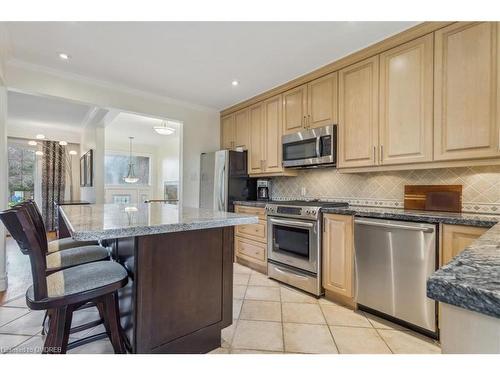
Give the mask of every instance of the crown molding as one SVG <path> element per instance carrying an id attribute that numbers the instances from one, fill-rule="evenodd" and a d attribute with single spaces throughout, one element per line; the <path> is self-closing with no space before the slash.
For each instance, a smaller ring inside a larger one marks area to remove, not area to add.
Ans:
<path id="1" fill-rule="evenodd" d="M 93 78 L 75 73 L 71 73 L 51 68 L 41 65 L 31 63 L 15 58 L 10 58 L 5 61 L 6 67 L 18 68 L 27 70 L 38 73 L 50 75 L 63 79 L 94 85 L 103 88 L 120 92 L 126 94 L 137 96 L 167 104 L 175 105 L 181 107 L 198 111 L 218 113 L 218 109 L 184 101 L 169 97 L 138 89 L 108 81 Z M 7 77 L 7 86 L 9 86 Z"/>

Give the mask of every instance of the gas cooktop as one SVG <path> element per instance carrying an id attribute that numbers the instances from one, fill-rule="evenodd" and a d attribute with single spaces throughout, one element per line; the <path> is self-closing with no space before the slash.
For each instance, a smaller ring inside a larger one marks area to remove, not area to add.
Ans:
<path id="1" fill-rule="evenodd" d="M 308 220 L 319 220 L 321 216 L 320 217 L 322 208 L 335 207 L 345 207 L 349 204 L 345 202 L 332 202 L 316 200 L 292 200 L 288 201 L 277 201 L 269 202 L 266 206 L 267 215 L 296 218 L 302 218 Z"/>
<path id="2" fill-rule="evenodd" d="M 273 201 L 269 203 L 276 206 L 281 205 L 291 205 L 296 206 L 315 207 L 319 207 L 323 208 L 330 207 L 344 207 L 349 205 L 345 202 L 333 202 L 317 200 L 292 200 L 286 201 Z"/>

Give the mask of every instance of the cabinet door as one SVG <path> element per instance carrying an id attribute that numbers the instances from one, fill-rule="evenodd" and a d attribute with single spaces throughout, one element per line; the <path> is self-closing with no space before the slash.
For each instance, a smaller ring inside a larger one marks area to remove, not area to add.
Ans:
<path id="1" fill-rule="evenodd" d="M 263 162 L 265 158 L 263 145 L 264 139 L 264 120 L 263 105 L 260 103 L 249 108 L 248 116 L 250 132 L 249 136 L 250 140 L 249 155 L 249 173 L 263 173 Z"/>
<path id="2" fill-rule="evenodd" d="M 442 244 L 442 255 L 441 266 L 448 263 L 457 255 L 461 252 L 475 240 L 487 231 L 487 228 L 456 225 L 443 225 Z"/>
<path id="3" fill-rule="evenodd" d="M 248 149 L 249 141 L 249 134 L 248 113 L 248 109 L 243 109 L 243 110 L 236 112 L 234 116 L 234 120 L 235 126 L 234 124 L 235 134 L 235 147 L 241 147 L 244 149 Z"/>
<path id="4" fill-rule="evenodd" d="M 308 105 L 307 126 L 311 128 L 319 127 L 334 124 L 336 124 L 338 120 L 338 73 L 335 72 L 324 77 L 319 78 L 309 83 L 307 88 L 308 98 Z"/>
<path id="5" fill-rule="evenodd" d="M 282 165 L 282 146 L 281 142 L 282 130 L 282 119 L 281 104 L 282 96 L 279 95 L 264 101 L 264 129 L 265 127 L 264 140 L 265 157 L 264 166 L 265 172 L 279 172 L 283 170 Z"/>
<path id="6" fill-rule="evenodd" d="M 375 56 L 345 68 L 339 72 L 339 116 L 338 133 L 339 137 L 338 150 L 338 168 L 351 167 L 372 166 L 378 164 L 378 88 L 379 57 Z"/>
<path id="7" fill-rule="evenodd" d="M 234 115 L 232 114 L 221 118 L 221 149 L 232 149 L 235 147 L 234 142 L 235 138 L 234 123 Z"/>
<path id="8" fill-rule="evenodd" d="M 468 23 L 458 22 L 435 32 L 435 115 L 434 159 L 440 160 L 467 159 L 496 156 L 500 155 L 499 148 L 499 89 L 500 71 L 499 64 L 499 30 L 498 23 L 486 22 L 478 23 L 472 22 Z"/>
<path id="9" fill-rule="evenodd" d="M 327 290 L 349 298 L 353 297 L 354 256 L 353 247 L 353 217 L 346 215 L 325 214 L 323 222 L 323 287 Z"/>
<path id="10" fill-rule="evenodd" d="M 288 134 L 298 132 L 305 128 L 307 116 L 307 84 L 303 85 L 283 93 L 283 130 L 284 134 Z"/>
<path id="11" fill-rule="evenodd" d="M 380 164 L 397 164 L 432 161 L 433 121 L 433 34 L 425 36 L 380 54 Z"/>

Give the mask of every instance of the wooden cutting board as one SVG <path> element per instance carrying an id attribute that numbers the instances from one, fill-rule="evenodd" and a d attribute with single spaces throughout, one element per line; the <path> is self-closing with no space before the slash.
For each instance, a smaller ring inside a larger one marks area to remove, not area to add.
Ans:
<path id="1" fill-rule="evenodd" d="M 434 211 L 461 212 L 462 204 L 462 185 L 405 185 L 404 200 L 404 208 L 407 209 Z"/>

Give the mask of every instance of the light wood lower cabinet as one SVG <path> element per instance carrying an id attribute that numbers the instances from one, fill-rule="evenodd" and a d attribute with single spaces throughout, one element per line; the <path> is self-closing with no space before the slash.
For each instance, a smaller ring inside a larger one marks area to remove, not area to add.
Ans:
<path id="1" fill-rule="evenodd" d="M 444 224 L 442 228 L 442 252 L 440 266 L 445 265 L 450 262 L 453 258 L 461 252 L 475 240 L 487 231 L 487 228 L 457 225 L 452 225 Z"/>
<path id="2" fill-rule="evenodd" d="M 236 261 L 246 266 L 267 274 L 267 222 L 264 208 L 235 205 L 235 213 L 241 213 L 255 215 L 259 217 L 259 222 L 256 224 L 250 224 L 240 225 L 235 227 L 235 243 L 234 245 Z"/>
<path id="3" fill-rule="evenodd" d="M 326 292 L 327 296 L 339 296 L 351 301 L 354 296 L 354 246 L 353 217 L 347 215 L 325 214 L 323 218 L 323 249 L 322 272 L 323 270 L 322 284 Z"/>

